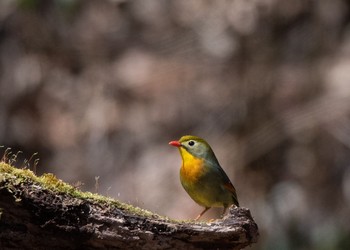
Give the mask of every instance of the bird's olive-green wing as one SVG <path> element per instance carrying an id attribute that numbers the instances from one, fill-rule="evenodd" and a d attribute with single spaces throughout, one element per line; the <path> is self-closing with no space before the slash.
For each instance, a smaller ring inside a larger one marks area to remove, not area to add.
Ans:
<path id="1" fill-rule="evenodd" d="M 212 169 L 216 171 L 217 174 L 221 180 L 224 184 L 223 185 L 224 188 L 232 193 L 233 201 L 234 199 L 234 204 L 239 207 L 239 203 L 237 197 L 236 190 L 231 182 L 229 178 L 218 162 L 211 162 L 207 161 L 207 164 L 211 166 Z"/>

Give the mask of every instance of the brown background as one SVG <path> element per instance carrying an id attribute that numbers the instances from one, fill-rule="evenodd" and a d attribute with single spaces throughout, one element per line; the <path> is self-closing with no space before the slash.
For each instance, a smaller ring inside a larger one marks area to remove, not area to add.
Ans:
<path id="1" fill-rule="evenodd" d="M 236 187 L 241 205 L 250 208 L 260 228 L 260 241 L 252 249 L 350 249 L 350 243 L 350 21 L 349 4 L 346 0 L 298 1 L 259 0 L 255 1 L 147 0 L 124 1 L 112 0 L 19 0 L 15 1 L 0 1 L 0 145 L 12 148 L 13 152 L 23 151 L 16 165 L 38 151 L 40 160 L 37 173 L 51 172 L 68 183 L 84 182 L 83 190 L 95 192 L 95 178 L 99 176 L 98 192 L 173 218 L 185 219 L 194 218 L 201 210 L 182 189 L 178 177 L 180 157 L 176 149 L 169 147 L 167 143 L 185 134 L 193 134 L 205 138 L 212 146 L 219 160 Z M 220 210 L 214 209 L 204 217 L 208 219 L 218 216 Z"/>

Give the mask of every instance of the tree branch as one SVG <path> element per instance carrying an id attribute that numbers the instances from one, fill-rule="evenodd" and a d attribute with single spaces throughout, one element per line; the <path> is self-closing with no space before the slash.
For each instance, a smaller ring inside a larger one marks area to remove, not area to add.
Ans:
<path id="1" fill-rule="evenodd" d="M 58 186 L 67 185 L 58 179 L 51 187 L 31 175 L 21 175 L 19 171 L 31 172 L 27 170 L 20 170 L 16 169 L 15 173 L 9 171 L 9 166 L 0 162 L 0 248 L 39 249 L 57 248 L 74 249 L 80 248 L 89 249 L 123 249 L 128 248 L 141 249 L 164 249 L 168 248 L 185 249 L 240 249 L 253 243 L 257 242 L 258 228 L 251 216 L 249 210 L 245 208 L 232 208 L 224 219 L 209 223 L 199 222 L 184 222 L 174 221 L 131 206 L 120 203 L 107 198 L 104 202 L 101 198 L 85 197 L 78 197 L 71 192 L 60 191 Z"/>

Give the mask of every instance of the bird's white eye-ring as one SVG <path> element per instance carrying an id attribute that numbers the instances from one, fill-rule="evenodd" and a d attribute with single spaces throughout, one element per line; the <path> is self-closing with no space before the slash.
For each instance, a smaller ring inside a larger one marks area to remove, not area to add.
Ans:
<path id="1" fill-rule="evenodd" d="M 195 144 L 196 143 L 192 140 L 191 139 L 188 143 L 189 146 L 194 146 Z"/>

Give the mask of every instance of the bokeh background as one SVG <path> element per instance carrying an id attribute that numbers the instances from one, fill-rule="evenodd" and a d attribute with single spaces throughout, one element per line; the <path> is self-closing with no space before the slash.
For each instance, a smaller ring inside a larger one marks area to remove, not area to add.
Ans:
<path id="1" fill-rule="evenodd" d="M 202 209 L 192 201 L 182 188 L 179 181 L 180 156 L 176 149 L 169 146 L 168 142 L 186 134 L 193 134 L 205 138 L 212 146 L 220 162 L 236 187 L 241 205 L 250 209 L 260 229 L 260 240 L 250 249 L 350 249 L 350 3 L 345 0 L 234 0 L 230 1 L 178 0 L 1 0 L 0 5 L 0 135 L 1 155 L 8 146 L 13 152 L 24 151 L 19 156 L 18 165 L 37 151 L 40 161 L 36 168 L 37 173 L 52 172 L 63 180 L 72 184 L 82 182 L 81 189 L 100 193 L 172 218 L 183 219 L 194 218 Z M 214 209 L 203 218 L 208 219 L 219 216 L 221 209 Z"/>

